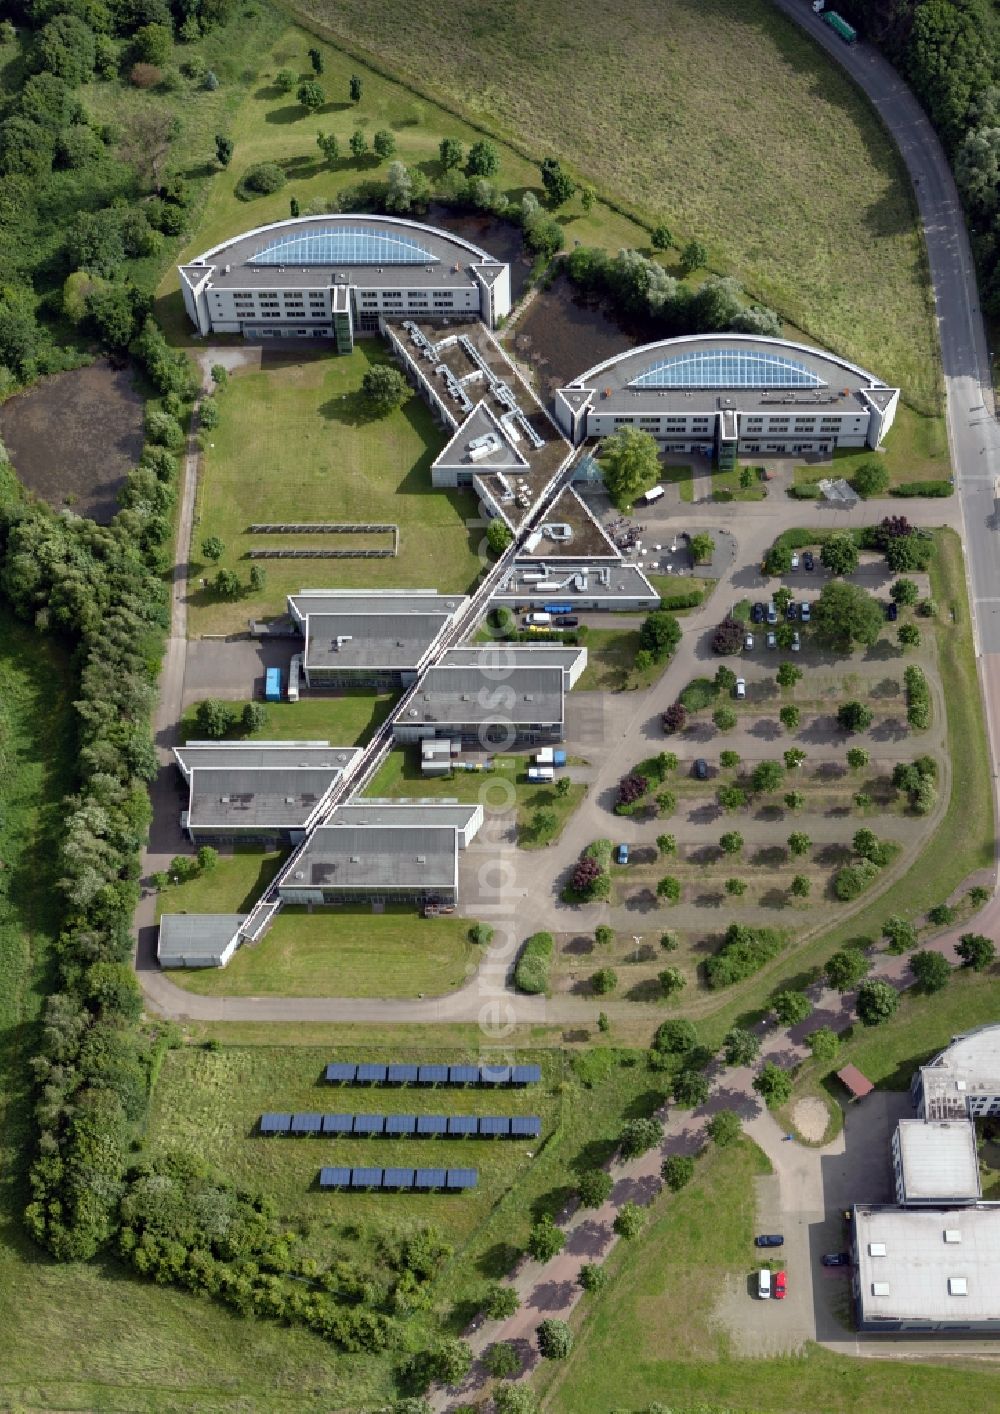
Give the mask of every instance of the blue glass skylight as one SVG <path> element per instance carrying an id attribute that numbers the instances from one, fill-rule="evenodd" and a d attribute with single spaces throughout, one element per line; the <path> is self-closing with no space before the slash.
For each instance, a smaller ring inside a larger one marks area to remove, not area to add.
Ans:
<path id="1" fill-rule="evenodd" d="M 800 362 L 775 354 L 748 349 L 730 348 L 686 352 L 658 361 L 629 383 L 632 388 L 655 389 L 750 389 L 817 388 L 826 386 L 822 379 Z"/>
<path id="2" fill-rule="evenodd" d="M 372 228 L 349 227 L 290 232 L 268 243 L 253 254 L 248 263 L 252 265 L 341 265 L 348 266 L 371 265 L 384 266 L 438 264 L 440 259 L 414 240 L 400 234 Z"/>

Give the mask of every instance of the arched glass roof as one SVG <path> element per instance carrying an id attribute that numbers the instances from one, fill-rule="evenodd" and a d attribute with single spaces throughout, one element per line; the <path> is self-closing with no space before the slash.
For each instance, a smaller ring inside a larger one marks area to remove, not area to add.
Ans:
<path id="1" fill-rule="evenodd" d="M 820 377 L 798 361 L 773 353 L 735 347 L 685 352 L 654 363 L 627 385 L 633 388 L 660 389 L 705 388 L 732 389 L 815 388 L 826 386 Z"/>
<path id="2" fill-rule="evenodd" d="M 262 265 L 422 265 L 440 263 L 439 258 L 410 238 L 398 233 L 352 225 L 344 227 L 292 231 L 268 243 L 253 254 L 247 263 Z"/>

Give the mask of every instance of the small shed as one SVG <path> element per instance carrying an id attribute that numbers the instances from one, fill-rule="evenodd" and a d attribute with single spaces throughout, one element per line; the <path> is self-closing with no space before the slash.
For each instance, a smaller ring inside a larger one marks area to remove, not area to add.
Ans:
<path id="1" fill-rule="evenodd" d="M 872 1092 L 875 1087 L 855 1065 L 848 1064 L 837 1072 L 837 1077 L 845 1088 L 850 1092 L 852 1099 L 860 1099 Z"/>

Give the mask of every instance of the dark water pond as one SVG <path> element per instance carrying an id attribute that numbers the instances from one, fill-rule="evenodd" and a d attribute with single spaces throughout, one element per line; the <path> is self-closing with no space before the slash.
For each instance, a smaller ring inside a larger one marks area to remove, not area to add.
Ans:
<path id="1" fill-rule="evenodd" d="M 599 362 L 638 345 L 664 336 L 651 321 L 619 313 L 606 301 L 581 292 L 566 276 L 558 276 L 548 289 L 540 290 L 511 333 L 510 340 L 519 359 L 529 365 L 535 374 L 540 392 L 547 401 L 554 391 Z"/>
<path id="2" fill-rule="evenodd" d="M 531 271 L 531 260 L 525 251 L 520 229 L 517 225 L 486 213 L 470 212 L 458 212 L 444 205 L 433 203 L 428 207 L 427 222 L 475 244 L 497 259 L 510 265 L 511 296 L 516 302 L 524 289 Z"/>
<path id="3" fill-rule="evenodd" d="M 108 523 L 117 511 L 117 496 L 129 469 L 136 463 L 142 450 L 144 401 L 132 386 L 131 374 L 100 361 L 91 366 L 53 375 L 0 406 L 0 434 L 19 478 L 26 488 L 58 510 L 67 507 L 100 523 Z"/>

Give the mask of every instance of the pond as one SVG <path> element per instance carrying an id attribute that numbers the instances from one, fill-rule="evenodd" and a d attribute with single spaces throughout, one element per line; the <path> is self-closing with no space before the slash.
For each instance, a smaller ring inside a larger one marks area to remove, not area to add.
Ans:
<path id="1" fill-rule="evenodd" d="M 528 281 L 532 264 L 530 256 L 525 252 L 520 227 L 516 224 L 486 213 L 458 211 L 440 203 L 431 203 L 425 220 L 429 225 L 436 226 L 476 245 L 498 260 L 510 264 L 511 297 L 514 302 L 520 297 Z"/>
<path id="2" fill-rule="evenodd" d="M 133 387 L 130 371 L 112 368 L 106 361 L 48 377 L 0 406 L 0 433 L 20 482 L 30 491 L 56 509 L 69 508 L 100 523 L 108 524 L 118 509 L 117 497 L 129 469 L 137 462 L 143 446 L 144 400 Z"/>
<path id="3" fill-rule="evenodd" d="M 650 320 L 617 312 L 608 301 L 582 291 L 565 276 L 560 274 L 547 289 L 540 289 L 511 332 L 510 341 L 519 360 L 528 365 L 534 373 L 542 400 L 550 401 L 555 391 L 596 364 L 637 345 L 663 337 L 663 332 Z"/>

